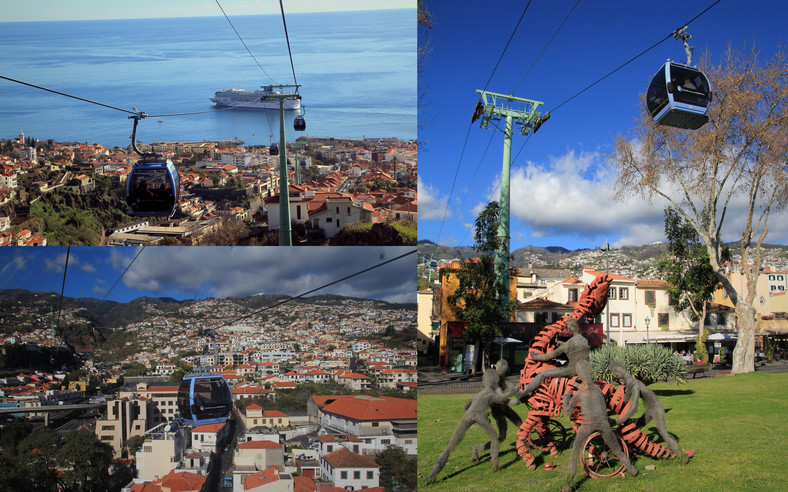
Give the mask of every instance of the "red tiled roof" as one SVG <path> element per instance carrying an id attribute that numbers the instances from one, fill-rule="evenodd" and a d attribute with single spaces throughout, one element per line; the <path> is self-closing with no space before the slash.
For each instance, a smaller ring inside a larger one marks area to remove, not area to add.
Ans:
<path id="1" fill-rule="evenodd" d="M 317 436 L 317 440 L 321 442 L 329 443 L 338 442 L 363 442 L 362 440 L 355 436 L 348 434 L 328 434 L 324 435 Z"/>
<path id="2" fill-rule="evenodd" d="M 216 424 L 211 424 L 201 425 L 194 428 L 191 432 L 204 432 L 217 433 L 227 424 L 223 423 L 218 423 Z"/>
<path id="3" fill-rule="evenodd" d="M 281 445 L 272 441 L 264 440 L 259 441 L 250 441 L 238 444 L 238 449 L 274 449 L 281 448 Z"/>
<path id="4" fill-rule="evenodd" d="M 175 472 L 173 471 L 158 480 L 151 482 L 146 482 L 132 486 L 132 492 L 160 492 L 165 489 L 171 492 L 196 492 L 202 490 L 207 477 L 191 472 Z"/>
<path id="5" fill-rule="evenodd" d="M 362 421 L 394 420 L 399 419 L 415 419 L 417 415 L 417 409 L 416 400 L 390 397 L 373 397 L 366 395 L 329 395 L 327 396 L 313 396 L 313 399 L 320 409 L 324 412 Z"/>
<path id="6" fill-rule="evenodd" d="M 316 491 L 316 486 L 312 478 L 308 477 L 298 476 L 293 477 L 294 485 L 294 492 L 312 492 Z M 325 488 L 320 489 L 325 491 Z"/>
<path id="7" fill-rule="evenodd" d="M 379 468 L 379 465 L 371 459 L 367 457 L 353 452 L 344 447 L 341 447 L 337 450 L 326 454 L 322 457 L 331 464 L 335 468 Z"/>
<path id="8" fill-rule="evenodd" d="M 277 481 L 279 479 L 278 470 L 275 466 L 262 471 L 246 476 L 243 481 L 244 490 L 249 490 L 270 483 Z"/>
<path id="9" fill-rule="evenodd" d="M 664 288 L 668 288 L 668 283 L 664 281 L 660 280 L 652 279 L 648 279 L 644 280 L 638 280 L 635 286 L 640 287 Z"/>

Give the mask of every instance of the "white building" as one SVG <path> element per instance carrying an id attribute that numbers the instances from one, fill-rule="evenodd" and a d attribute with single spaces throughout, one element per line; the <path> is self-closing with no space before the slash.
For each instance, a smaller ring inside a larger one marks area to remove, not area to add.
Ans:
<path id="1" fill-rule="evenodd" d="M 187 445 L 187 435 L 185 427 L 172 424 L 160 424 L 144 434 L 145 440 L 142 446 L 136 453 L 137 478 L 149 481 L 158 479 L 166 475 L 176 468 L 183 458 Z"/>
<path id="2" fill-rule="evenodd" d="M 321 472 L 324 479 L 332 482 L 334 486 L 348 490 L 356 490 L 375 487 L 379 487 L 379 466 L 372 459 L 350 451 L 343 447 L 321 457 Z"/>

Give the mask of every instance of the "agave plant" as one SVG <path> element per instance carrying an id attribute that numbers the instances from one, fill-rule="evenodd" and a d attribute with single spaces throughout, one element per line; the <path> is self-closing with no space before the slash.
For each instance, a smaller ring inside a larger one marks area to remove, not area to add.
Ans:
<path id="1" fill-rule="evenodd" d="M 686 363 L 681 357 L 664 346 L 647 344 L 649 345 L 627 345 L 622 347 L 607 345 L 591 352 L 590 359 L 593 376 L 597 379 L 609 381 L 614 381 L 609 369 L 610 362 L 615 360 L 625 366 L 627 371 L 646 385 L 657 382 L 675 381 L 681 383 L 686 382 Z"/>

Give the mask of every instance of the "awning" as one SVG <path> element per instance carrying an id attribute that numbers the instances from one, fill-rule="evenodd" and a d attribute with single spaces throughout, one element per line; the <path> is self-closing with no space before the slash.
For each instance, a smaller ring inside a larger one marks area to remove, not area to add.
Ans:
<path id="1" fill-rule="evenodd" d="M 689 334 L 685 333 L 677 333 L 675 334 L 660 334 L 651 336 L 647 339 L 643 335 L 641 339 L 625 340 L 624 343 L 627 344 L 663 343 L 673 343 L 693 341 L 698 337 L 696 333 Z"/>
<path id="2" fill-rule="evenodd" d="M 716 341 L 733 340 L 737 340 L 737 333 L 724 333 L 718 332 L 710 335 L 707 338 L 708 341 Z"/>

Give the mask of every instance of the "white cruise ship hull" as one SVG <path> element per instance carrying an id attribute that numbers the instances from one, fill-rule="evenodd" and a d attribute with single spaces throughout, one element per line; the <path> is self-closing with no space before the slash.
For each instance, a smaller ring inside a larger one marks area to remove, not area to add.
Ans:
<path id="1" fill-rule="evenodd" d="M 249 91 L 235 89 L 216 92 L 214 97 L 209 98 L 216 106 L 233 107 L 252 109 L 279 110 L 280 106 L 278 99 L 262 99 L 273 93 L 265 90 Z M 298 110 L 302 107 L 300 99 L 284 99 L 284 110 Z"/>

